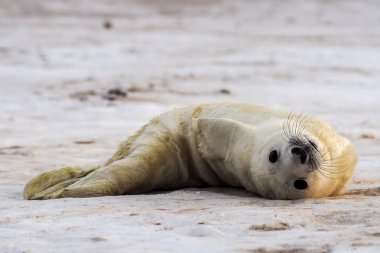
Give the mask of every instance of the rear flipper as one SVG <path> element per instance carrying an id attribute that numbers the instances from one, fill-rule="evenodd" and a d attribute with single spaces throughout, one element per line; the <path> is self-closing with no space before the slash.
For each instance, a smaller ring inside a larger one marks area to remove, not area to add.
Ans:
<path id="1" fill-rule="evenodd" d="M 180 174 L 176 157 L 179 155 L 176 140 L 170 132 L 164 131 L 155 125 L 159 124 L 159 119 L 153 119 L 151 123 L 145 126 L 121 145 L 119 150 L 103 165 L 91 169 L 85 170 L 75 167 L 68 167 L 53 171 L 44 173 L 31 180 L 25 187 L 24 196 L 27 199 L 50 199 L 71 197 L 91 197 L 143 193 L 156 189 L 173 189 L 184 184 L 188 177 Z M 141 134 L 145 136 L 140 138 Z"/>
<path id="2" fill-rule="evenodd" d="M 142 138 L 143 144 L 139 144 L 125 157 L 111 160 L 103 166 L 88 170 L 84 170 L 77 168 L 65 168 L 42 174 L 29 182 L 25 188 L 24 195 L 26 199 L 50 199 L 71 197 L 92 197 L 142 193 L 148 192 L 155 189 L 172 189 L 183 183 L 179 178 L 176 164 L 176 160 L 172 158 L 173 154 L 173 147 L 168 136 L 159 135 L 158 137 L 154 137 L 148 142 Z"/>
<path id="3" fill-rule="evenodd" d="M 99 166 L 87 169 L 83 169 L 78 167 L 66 167 L 59 169 L 43 173 L 29 181 L 25 187 L 23 195 L 27 199 L 34 199 L 32 200 L 41 199 L 54 198 L 54 195 L 61 190 L 65 188 L 79 180 L 80 178 L 84 177 L 99 168 Z"/>

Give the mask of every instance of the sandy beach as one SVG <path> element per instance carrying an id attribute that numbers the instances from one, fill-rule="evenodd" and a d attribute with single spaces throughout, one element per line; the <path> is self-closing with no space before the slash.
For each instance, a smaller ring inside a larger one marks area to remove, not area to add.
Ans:
<path id="1" fill-rule="evenodd" d="M 324 0 L 225 1 L 221 0 L 147 0 L 133 1 L 113 0 L 23 1 L 1 0 L 0 8 L 0 253 L 89 252 L 212 252 L 281 253 L 380 252 L 380 199 L 378 191 L 327 198 L 291 201 L 263 199 L 241 189 L 223 188 L 189 189 L 138 195 L 77 199 L 61 199 L 45 201 L 28 201 L 23 199 L 22 192 L 27 181 L 41 172 L 68 165 L 92 165 L 101 163 L 116 151 L 119 144 L 151 118 L 170 109 L 190 104 L 223 101 L 254 103 L 277 109 L 313 114 L 330 122 L 338 132 L 351 140 L 356 147 L 359 159 L 349 190 L 380 188 L 380 2 L 373 0 L 354 1 Z"/>

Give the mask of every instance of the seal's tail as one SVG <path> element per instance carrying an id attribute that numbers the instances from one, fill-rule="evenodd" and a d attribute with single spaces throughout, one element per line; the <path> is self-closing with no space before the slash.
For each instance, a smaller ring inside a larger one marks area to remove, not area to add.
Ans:
<path id="1" fill-rule="evenodd" d="M 28 182 L 24 189 L 24 193 L 23 194 L 25 199 L 43 199 L 50 198 L 49 196 L 59 191 L 72 184 L 81 178 L 96 170 L 99 166 L 87 169 L 83 169 L 78 167 L 66 167 L 59 169 L 51 171 L 45 172 L 37 176 Z"/>

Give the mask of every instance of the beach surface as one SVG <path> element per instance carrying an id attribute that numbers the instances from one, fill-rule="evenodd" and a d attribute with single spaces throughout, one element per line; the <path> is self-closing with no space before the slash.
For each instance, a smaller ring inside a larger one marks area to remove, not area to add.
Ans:
<path id="1" fill-rule="evenodd" d="M 143 252 L 204 252 L 281 253 L 380 252 L 380 199 L 378 189 L 380 180 L 380 2 L 373 0 L 252 1 L 194 0 L 149 0 L 131 1 L 113 0 L 23 1 L 1 0 L 0 6 L 0 252 L 10 253 Z M 339 133 L 350 139 L 356 147 L 359 158 L 356 171 L 348 189 L 376 189 L 338 197 L 289 201 L 263 199 L 241 189 L 223 188 L 189 189 L 147 194 L 78 199 L 60 199 L 45 201 L 26 201 L 21 194 L 28 180 L 42 172 L 68 165 L 86 166 L 102 163 L 115 152 L 119 144 L 153 117 L 168 110 L 184 105 L 219 101 L 230 101 L 260 104 L 272 108 L 315 115 L 329 121 Z"/>

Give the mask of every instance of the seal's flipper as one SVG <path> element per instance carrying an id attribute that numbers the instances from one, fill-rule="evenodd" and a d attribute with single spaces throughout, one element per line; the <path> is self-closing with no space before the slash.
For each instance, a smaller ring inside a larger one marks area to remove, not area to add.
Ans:
<path id="1" fill-rule="evenodd" d="M 80 178 L 84 177 L 98 168 L 99 166 L 87 169 L 83 169 L 78 167 L 66 167 L 59 169 L 43 173 L 29 181 L 25 187 L 23 195 L 24 195 L 25 199 L 45 199 L 47 195 L 62 189 L 77 181 Z"/>
<path id="2" fill-rule="evenodd" d="M 241 154 L 252 148 L 252 141 L 254 138 L 255 130 L 253 126 L 247 125 L 237 121 L 223 118 L 219 119 L 207 118 L 201 118 L 196 122 L 198 133 L 197 137 L 198 141 L 199 149 L 203 156 L 210 159 L 233 160 L 239 160 L 236 162 L 241 163 L 242 157 L 237 157 L 234 151 L 237 151 Z"/>
<path id="3" fill-rule="evenodd" d="M 170 158 L 177 154 L 176 146 L 170 135 L 158 133 L 150 131 L 151 140 L 136 138 L 135 142 L 131 144 L 129 153 L 123 158 L 117 156 L 117 160 L 111 160 L 101 167 L 97 167 L 89 170 L 83 170 L 79 168 L 66 168 L 44 173 L 31 180 L 25 188 L 24 195 L 26 199 L 48 199 L 70 197 L 92 197 L 116 195 L 142 193 L 148 192 L 154 189 L 162 189 L 175 188 L 177 185 L 182 184 L 186 177 L 183 180 L 179 179 L 178 169 L 175 165 L 176 161 Z"/>
<path id="4" fill-rule="evenodd" d="M 158 188 L 164 188 L 171 185 L 174 181 L 169 177 L 160 177 L 156 175 L 164 175 L 163 170 L 169 170 L 167 166 L 167 158 L 164 156 L 171 156 L 169 145 L 157 142 L 156 145 L 161 145 L 159 150 L 153 143 L 147 147 L 131 154 L 131 157 L 127 157 L 123 159 L 113 162 L 107 166 L 103 167 L 84 177 L 64 189 L 58 195 L 54 194 L 49 198 L 70 197 L 87 197 L 110 196 L 114 195 L 142 193 L 148 192 Z"/>
<path id="5" fill-rule="evenodd" d="M 28 199 L 35 200 L 42 200 L 46 199 L 53 198 L 52 196 L 57 196 L 57 193 L 61 191 L 63 189 L 74 183 L 80 179 L 81 178 L 73 178 L 59 183 L 48 188 L 35 194 L 30 198 Z M 59 197 L 54 197 L 57 198 Z"/>

